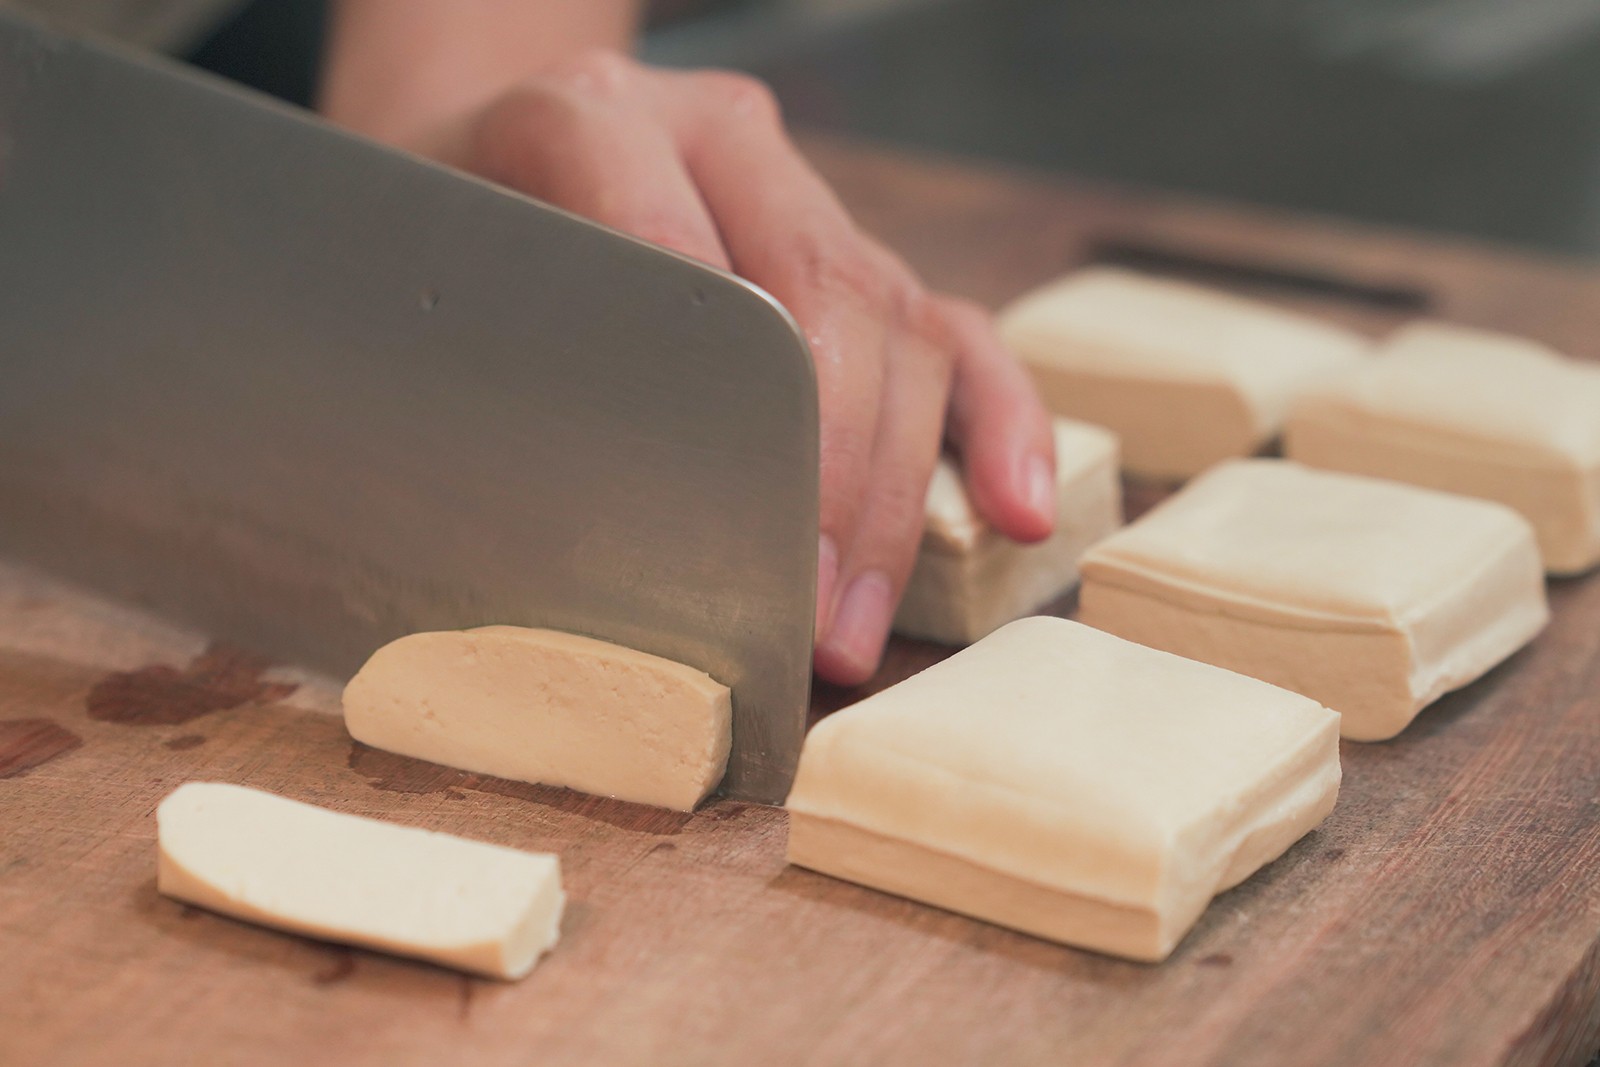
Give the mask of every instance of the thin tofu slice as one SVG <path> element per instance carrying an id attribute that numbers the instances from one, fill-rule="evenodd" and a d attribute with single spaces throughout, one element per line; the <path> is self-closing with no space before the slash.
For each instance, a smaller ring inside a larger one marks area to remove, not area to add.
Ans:
<path id="1" fill-rule="evenodd" d="M 1544 346 L 1519 338 L 1439 323 L 1419 323 L 1401 330 L 1379 350 L 1381 357 L 1318 387 L 1293 406 L 1285 433 L 1286 454 L 1311 466 L 1381 477 L 1497 501 L 1518 511 L 1533 524 L 1547 571 L 1572 575 L 1600 565 L 1600 366 L 1563 358 Z"/>
<path id="2" fill-rule="evenodd" d="M 968 644 L 1071 590 L 1078 580 L 1078 562 L 1086 549 L 1121 525 L 1121 495 L 1115 438 L 1102 428 L 1058 418 L 1054 424 L 1057 485 L 1057 513 L 1054 533 L 1043 542 L 1022 546 L 996 531 L 976 512 L 954 463 L 943 459 L 934 472 L 927 496 L 927 519 L 918 557 L 894 622 L 896 633 L 948 644 Z"/>
<path id="3" fill-rule="evenodd" d="M 1061 618 L 1035 617 L 1015 622 L 905 681 L 825 719 L 808 734 L 791 796 L 788 859 L 794 864 L 1063 943 L 1142 961 L 1159 961 L 1170 954 L 1215 894 L 1243 880 L 1287 849 L 1333 810 L 1340 778 L 1337 715 L 1306 698 L 1248 677 L 1139 646 Z"/>
<path id="4" fill-rule="evenodd" d="M 1340 713 L 1344 737 L 1366 741 L 1392 738 L 1434 699 L 1479 677 L 1531 639 L 1549 620 L 1540 558 L 1531 528 L 1521 516 L 1503 505 L 1367 477 L 1315 470 L 1282 460 L 1238 460 L 1219 466 L 1090 551 L 1082 562 L 1081 621 L 1130 640 L 1254 676 L 1308 696 Z"/>
<path id="5" fill-rule="evenodd" d="M 1255 454 L 1277 434 L 1292 400 L 1308 387 L 1359 364 L 1370 355 L 1371 343 L 1355 333 L 1266 304 L 1193 285 L 1109 268 L 1091 268 L 1028 293 L 1003 310 L 998 321 L 1003 337 L 1028 365 L 1047 405 L 1057 414 L 1105 426 L 1121 439 L 1123 469 L 1144 479 L 1183 480 L 1225 459 Z"/>
<path id="6" fill-rule="evenodd" d="M 557 940 L 564 903 L 558 858 L 335 812 L 242 786 L 192 781 L 177 788 L 158 806 L 158 890 L 167 896 L 246 921 L 309 936 L 427 960 L 490 978 L 522 978 Z"/>
<path id="7" fill-rule="evenodd" d="M 421 633 L 404 636 L 378 650 L 345 688 L 343 701 L 346 726 L 353 738 L 377 748 L 478 773 L 549 785 L 690 812 L 722 779 L 731 742 L 731 693 L 727 686 L 686 665 L 596 639 L 556 631 L 507 626 L 490 626 L 471 630 Z"/>

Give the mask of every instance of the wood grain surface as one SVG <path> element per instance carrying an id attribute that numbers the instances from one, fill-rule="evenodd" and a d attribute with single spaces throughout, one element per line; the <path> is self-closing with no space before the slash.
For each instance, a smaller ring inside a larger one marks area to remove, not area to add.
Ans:
<path id="1" fill-rule="evenodd" d="M 1555 623 L 1533 645 L 1477 683 L 1437 703 L 1395 742 L 1344 746 L 1346 781 L 1336 813 L 1279 861 L 1217 900 L 1167 964 L 1147 967 L 1076 951 L 785 866 L 782 811 L 719 801 L 690 816 L 465 774 L 361 748 L 342 731 L 334 685 L 102 601 L 15 566 L 0 568 L 0 1065 L 373 1064 L 1306 1064 L 1584 1064 L 1600 1044 L 1600 577 L 1552 584 Z M 1441 315 L 1525 332 L 1586 356 L 1600 355 L 1600 272 L 1482 248 L 899 158 L 855 146 L 811 141 L 807 148 L 865 222 L 939 285 L 993 305 L 1111 246 L 1130 244 L 1422 292 Z M 343 810 L 561 855 L 570 899 L 561 944 L 526 981 L 508 985 L 252 927 L 165 900 L 155 892 L 154 806 L 170 789 L 191 778 L 245 783 Z M 1267 294 L 1376 331 L 1402 319 L 1391 305 L 1322 299 L 1269 281 Z M 934 646 L 900 642 L 871 690 L 942 656 Z M 862 695 L 823 687 L 813 703 L 819 715 Z M 1161 493 L 1134 486 L 1130 509 L 1148 507 Z"/>

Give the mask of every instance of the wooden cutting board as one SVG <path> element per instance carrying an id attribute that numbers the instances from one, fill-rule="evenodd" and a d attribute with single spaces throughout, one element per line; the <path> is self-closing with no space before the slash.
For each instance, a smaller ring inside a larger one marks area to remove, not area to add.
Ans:
<path id="1" fill-rule="evenodd" d="M 785 866 L 782 811 L 721 801 L 692 817 L 450 771 L 361 748 L 342 731 L 335 687 L 0 563 L 0 1064 L 653 1064 L 1441 1064 L 1584 1064 L 1600 1045 L 1600 576 L 1553 584 L 1554 624 L 1535 644 L 1470 688 L 1442 700 L 1393 743 L 1344 746 L 1346 782 L 1335 815 L 1280 860 L 1216 902 L 1167 964 L 1147 967 L 1075 951 Z M 1488 249 L 912 160 L 838 143 L 811 142 L 808 149 L 862 219 L 938 285 L 993 305 L 1114 243 L 1322 273 L 1346 283 L 1416 290 L 1446 317 L 1524 332 L 1586 356 L 1600 355 L 1600 271 Z M 191 778 L 246 783 L 331 807 L 561 855 L 571 901 L 560 946 L 526 981 L 511 986 L 259 929 L 167 901 L 154 891 L 154 806 L 171 788 Z M 1288 301 L 1378 331 L 1406 317 L 1383 294 L 1354 302 L 1303 294 Z M 905 676 L 943 654 L 932 646 L 900 643 L 871 689 Z M 818 715 L 862 695 L 825 688 L 815 698 Z M 1143 490 L 1129 499 L 1136 511 L 1157 495 Z"/>

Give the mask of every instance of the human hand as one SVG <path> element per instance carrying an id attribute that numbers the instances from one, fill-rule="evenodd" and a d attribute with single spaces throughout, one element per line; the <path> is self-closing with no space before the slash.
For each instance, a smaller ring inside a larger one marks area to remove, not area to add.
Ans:
<path id="1" fill-rule="evenodd" d="M 1048 537 L 1055 517 L 1054 456 L 1049 420 L 1026 374 L 997 338 L 987 315 L 974 305 L 929 293 L 904 262 L 861 231 L 789 140 L 771 91 L 752 78 L 730 72 L 653 70 L 616 51 L 596 49 L 527 77 L 488 103 L 440 123 L 407 146 L 612 227 L 741 275 L 767 290 L 793 314 L 810 342 L 818 373 L 821 442 L 821 509 L 815 667 L 823 678 L 846 685 L 865 681 L 875 670 L 921 537 L 927 484 L 944 438 L 961 456 L 968 489 L 980 513 L 1000 531 L 1021 542 Z"/>

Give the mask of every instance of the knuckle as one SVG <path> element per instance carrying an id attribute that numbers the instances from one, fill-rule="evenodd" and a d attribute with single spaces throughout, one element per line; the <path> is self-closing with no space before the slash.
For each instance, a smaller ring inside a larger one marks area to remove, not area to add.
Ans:
<path id="1" fill-rule="evenodd" d="M 540 80 L 523 84 L 507 92 L 490 110 L 482 128 L 482 136 L 486 144 L 496 139 L 510 140 L 515 143 L 529 136 L 574 126 L 582 119 L 583 103 L 580 95 L 558 81 Z"/>
<path id="2" fill-rule="evenodd" d="M 946 340 L 947 330 L 932 299 L 918 282 L 908 274 L 897 272 L 891 276 L 886 288 L 886 296 L 889 312 L 895 321 L 919 338 L 942 345 Z"/>
<path id="3" fill-rule="evenodd" d="M 469 135 L 468 151 L 478 164 L 473 168 L 489 179 L 511 185 L 533 195 L 541 195 L 542 177 L 551 147 L 581 141 L 593 117 L 590 107 L 578 94 L 557 83 L 542 80 L 521 85 L 506 92 L 485 110 Z"/>
<path id="4" fill-rule="evenodd" d="M 801 232 L 792 238 L 784 254 L 784 261 L 798 273 L 801 284 L 830 298 L 857 299 L 872 303 L 880 302 L 885 282 L 880 266 L 859 242 L 821 235 L 815 232 Z"/>
<path id="5" fill-rule="evenodd" d="M 942 372 L 953 368 L 961 345 L 952 324 L 944 314 L 937 300 L 915 279 L 908 276 L 897 280 L 891 290 L 891 314 L 908 335 L 920 343 L 910 346 L 918 361 Z"/>
<path id="6" fill-rule="evenodd" d="M 958 338 L 974 336 L 990 329 L 992 321 L 989 312 L 981 305 L 965 298 L 949 296 L 942 296 L 936 300 L 938 310 L 951 333 Z"/>
<path id="7" fill-rule="evenodd" d="M 1026 383 L 1028 375 L 1015 355 L 999 336 L 991 313 L 981 305 L 970 301 L 945 296 L 937 298 L 938 310 L 959 375 L 965 380 L 977 379 L 995 383 Z"/>
<path id="8" fill-rule="evenodd" d="M 782 124 L 782 108 L 777 96 L 767 84 L 758 78 L 735 71 L 716 70 L 701 72 L 701 85 L 735 115 L 776 125 Z"/>
<path id="9" fill-rule="evenodd" d="M 552 82 L 573 92 L 603 99 L 615 100 L 629 95 L 637 86 L 639 70 L 637 63 L 629 57 L 613 49 L 596 48 L 582 52 L 553 70 L 549 77 Z"/>

